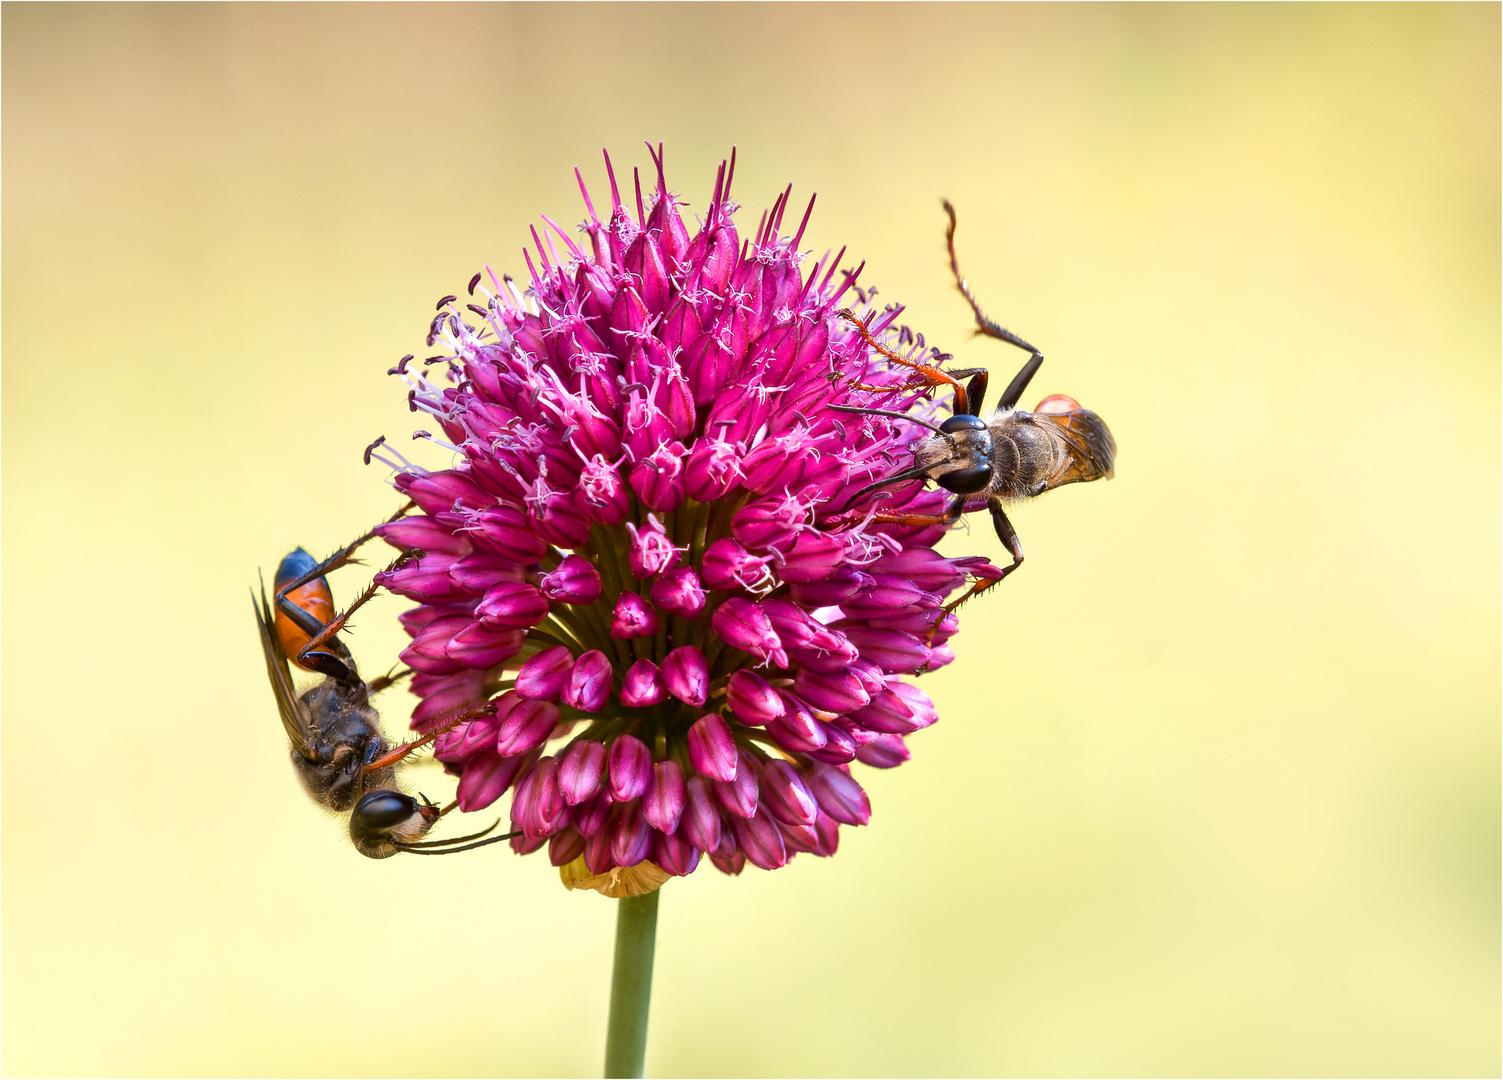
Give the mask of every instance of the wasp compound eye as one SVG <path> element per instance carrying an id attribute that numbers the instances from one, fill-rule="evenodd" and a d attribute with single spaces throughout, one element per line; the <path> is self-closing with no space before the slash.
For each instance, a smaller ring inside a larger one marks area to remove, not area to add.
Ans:
<path id="1" fill-rule="evenodd" d="M 384 790 L 369 793 L 363 797 L 354 812 L 355 822 L 369 830 L 388 830 L 400 824 L 418 812 L 418 804 L 412 797 L 394 791 Z"/>
<path id="2" fill-rule="evenodd" d="M 940 486 L 956 494 L 972 494 L 982 490 L 989 484 L 993 470 L 988 466 L 978 466 L 949 471 L 936 478 Z"/>
<path id="3" fill-rule="evenodd" d="M 940 426 L 940 431 L 945 434 L 952 434 L 962 431 L 986 430 L 986 422 L 977 416 L 965 414 L 958 414 L 948 418 Z"/>

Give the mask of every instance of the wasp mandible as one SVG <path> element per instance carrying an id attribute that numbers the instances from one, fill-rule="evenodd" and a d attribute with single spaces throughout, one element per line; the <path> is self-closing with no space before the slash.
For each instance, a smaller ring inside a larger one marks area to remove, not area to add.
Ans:
<path id="1" fill-rule="evenodd" d="M 978 332 L 1029 352 L 1029 358 L 1007 386 L 990 417 L 981 414 L 989 373 L 979 367 L 948 371 L 901 356 L 872 337 L 869 326 L 848 309 L 841 312 L 868 345 L 894 363 L 914 370 L 915 376 L 900 386 L 882 387 L 856 384 L 858 388 L 885 394 L 947 385 L 955 391 L 952 415 L 938 425 L 904 412 L 835 405 L 831 409 L 903 419 L 923 426 L 935 433 L 913 446 L 913 467 L 864 487 L 846 503 L 845 511 L 878 489 L 915 479 L 929 479 L 956 495 L 942 514 L 930 515 L 875 511 L 874 519 L 918 527 L 952 523 L 973 506 L 971 501 L 984 499 L 998 536 L 1013 558 L 996 576 L 977 580 L 965 595 L 943 608 L 945 616 L 1021 566 L 1024 556 L 1019 538 L 1005 511 L 1005 503 L 1035 496 L 1062 485 L 1113 477 L 1116 444 L 1103 419 L 1070 397 L 1058 394 L 1045 397 L 1031 413 L 1016 406 L 1043 362 L 1042 352 L 985 315 L 959 268 L 955 247 L 956 214 L 949 200 L 942 201 L 949 220 L 946 239 L 954 282 L 973 312 Z"/>

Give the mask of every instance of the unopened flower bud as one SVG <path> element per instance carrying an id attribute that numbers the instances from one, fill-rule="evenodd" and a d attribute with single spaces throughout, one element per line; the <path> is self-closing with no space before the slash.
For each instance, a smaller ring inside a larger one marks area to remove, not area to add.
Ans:
<path id="1" fill-rule="evenodd" d="M 589 561 L 577 555 L 570 555 L 563 559 L 555 569 L 543 577 L 540 590 L 544 596 L 553 601 L 571 604 L 591 604 L 598 598 L 601 590 L 600 574 Z"/>
<path id="2" fill-rule="evenodd" d="M 692 706 L 699 707 L 704 705 L 708 694 L 708 664 L 702 651 L 694 646 L 683 646 L 669 652 L 662 665 L 662 673 L 668 692 L 678 699 Z"/>
<path id="3" fill-rule="evenodd" d="M 727 701 L 732 711 L 741 722 L 753 726 L 761 726 L 783 715 L 785 708 L 782 698 L 762 677 L 745 668 L 732 673 L 727 684 Z"/>
<path id="4" fill-rule="evenodd" d="M 624 734 L 616 738 L 609 751 L 609 788 L 612 798 L 619 803 L 636 798 L 646 791 L 652 779 L 651 756 L 649 749 L 642 741 L 629 734 Z"/>
<path id="5" fill-rule="evenodd" d="M 711 852 L 719 847 L 721 835 L 721 815 L 710 788 L 710 782 L 699 776 L 691 776 L 685 782 L 685 801 L 681 819 L 681 832 L 690 843 L 704 851 Z"/>
<path id="6" fill-rule="evenodd" d="M 620 695 L 621 704 L 628 707 L 644 707 L 666 700 L 668 696 L 668 688 L 659 667 L 650 660 L 643 659 L 635 662 L 624 677 Z"/>
<path id="7" fill-rule="evenodd" d="M 574 806 L 594 797 L 600 788 L 606 765 L 607 753 L 604 744 L 595 740 L 582 738 L 571 744 L 559 757 L 558 782 L 560 793 L 566 804 Z"/>
<path id="8" fill-rule="evenodd" d="M 649 603 L 636 593 L 624 592 L 620 596 L 613 612 L 610 630 L 611 637 L 618 639 L 627 639 L 652 636 L 658 631 L 659 621 L 657 613 Z"/>
<path id="9" fill-rule="evenodd" d="M 539 700 L 556 700 L 562 692 L 575 662 L 574 658 L 567 648 L 560 646 L 540 651 L 527 661 L 518 672 L 515 684 L 516 691 L 521 697 Z"/>
<path id="10" fill-rule="evenodd" d="M 732 781 L 736 779 L 738 768 L 737 749 L 730 729 L 723 718 L 713 713 L 701 717 L 688 730 L 688 747 L 691 764 L 698 773 L 714 780 L 723 781 Z"/>
<path id="11" fill-rule="evenodd" d="M 649 591 L 650 600 L 659 610 L 689 618 L 696 618 L 705 606 L 705 593 L 693 568 L 688 566 L 680 566 L 665 573 L 654 582 Z"/>
<path id="12" fill-rule="evenodd" d="M 685 784 L 682 771 L 678 762 L 671 759 L 654 763 L 652 782 L 642 798 L 643 814 L 654 829 L 666 834 L 674 832 L 678 827 L 685 801 Z"/>
<path id="13" fill-rule="evenodd" d="M 581 655 L 575 664 L 563 689 L 563 699 L 566 704 L 583 712 L 596 713 L 608 700 L 612 685 L 612 668 L 609 660 L 598 650 L 591 650 Z"/>
<path id="14" fill-rule="evenodd" d="M 523 582 L 501 582 L 490 588 L 477 606 L 476 613 L 483 625 L 494 630 L 524 629 L 536 625 L 549 613 L 549 602 L 534 585 Z"/>

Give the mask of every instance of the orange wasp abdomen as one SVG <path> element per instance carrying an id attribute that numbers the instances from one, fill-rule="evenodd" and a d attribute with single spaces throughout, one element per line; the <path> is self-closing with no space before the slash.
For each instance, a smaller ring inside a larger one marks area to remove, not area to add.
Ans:
<path id="1" fill-rule="evenodd" d="M 288 593 L 286 597 L 294 606 L 308 613 L 321 625 L 329 623 L 335 614 L 331 591 L 325 578 L 321 577 Z M 313 635 L 298 625 L 280 609 L 275 614 L 275 630 L 285 655 L 304 670 L 314 671 L 313 667 L 296 659 Z M 299 578 L 318 565 L 317 560 L 300 547 L 283 558 L 275 574 L 274 589 L 279 592 L 287 584 Z"/>

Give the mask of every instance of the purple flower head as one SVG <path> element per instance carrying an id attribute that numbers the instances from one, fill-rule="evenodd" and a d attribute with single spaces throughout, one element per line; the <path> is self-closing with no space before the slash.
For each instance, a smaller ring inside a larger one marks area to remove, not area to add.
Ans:
<path id="1" fill-rule="evenodd" d="M 577 237 L 544 217 L 517 278 L 477 274 L 463 303 L 448 296 L 430 327 L 428 360 L 396 368 L 412 410 L 426 415 L 435 442 L 456 454 L 453 466 L 433 472 L 382 456 L 418 510 L 381 528 L 391 545 L 425 553 L 380 578 L 383 586 L 420 604 L 404 616 L 419 730 L 439 730 L 444 718 L 489 699 L 495 709 L 441 735 L 436 752 L 459 780 L 460 807 L 478 810 L 512 789 L 513 850 L 546 850 L 570 887 L 647 890 L 708 860 L 727 873 L 781 866 L 798 854 L 832 855 L 841 825 L 865 825 L 872 811 L 852 767 L 894 768 L 910 756 L 904 738 L 935 721 L 934 707 L 909 679 L 948 660 L 957 623 L 945 600 L 968 581 L 998 573 L 986 560 L 938 555 L 948 494 L 912 480 L 853 496 L 911 467 L 924 427 L 851 407 L 944 418 L 919 366 L 946 359 L 898 323 L 900 306 L 876 307 L 840 254 L 811 259 L 800 247 L 810 212 L 793 229 L 787 190 L 744 236 L 730 194 L 735 162 L 723 163 L 695 229 L 666 185 L 658 149 L 655 177 L 623 189 L 608 162 L 610 203 L 597 206 L 581 184 L 586 215 Z"/>

